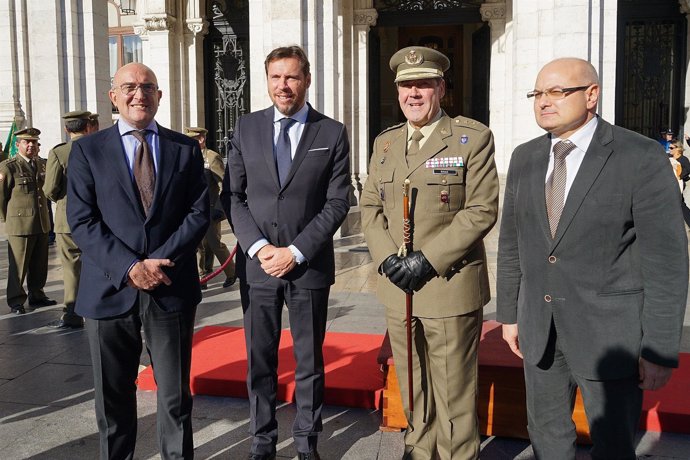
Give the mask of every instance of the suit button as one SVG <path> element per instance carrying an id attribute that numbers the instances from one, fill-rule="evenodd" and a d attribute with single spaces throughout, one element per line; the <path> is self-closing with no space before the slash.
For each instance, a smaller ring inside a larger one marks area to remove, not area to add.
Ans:
<path id="1" fill-rule="evenodd" d="M 278 224 L 275 222 L 274 221 L 271 225 L 275 228 L 277 228 Z"/>
<path id="2" fill-rule="evenodd" d="M 546 302 L 551 302 L 552 299 L 550 295 L 546 295 L 545 294 L 544 299 Z"/>
<path id="3" fill-rule="evenodd" d="M 279 195 L 278 198 L 279 200 L 283 200 L 286 198 L 282 195 Z"/>
<path id="4" fill-rule="evenodd" d="M 558 260 L 557 259 L 555 256 L 549 256 L 548 258 L 548 262 L 553 264 L 554 263 Z"/>

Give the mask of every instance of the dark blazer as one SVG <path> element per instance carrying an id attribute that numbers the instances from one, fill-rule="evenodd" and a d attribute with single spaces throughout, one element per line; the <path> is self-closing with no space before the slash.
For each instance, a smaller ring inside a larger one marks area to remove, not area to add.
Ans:
<path id="1" fill-rule="evenodd" d="M 163 285 L 149 292 L 159 306 L 165 311 L 177 311 L 197 305 L 202 300 L 196 265 L 196 249 L 209 224 L 209 204 L 202 155 L 196 140 L 159 126 L 160 157 L 157 170 L 153 203 L 148 218 L 144 215 L 135 185 L 131 177 L 118 129 L 117 125 L 74 141 L 70 156 L 68 174 L 68 197 L 67 216 L 74 240 L 84 253 L 76 313 L 88 318 L 98 319 L 120 315 L 131 309 L 137 298 L 137 290 L 127 286 L 127 271 L 135 260 L 146 258 L 169 258 L 176 266 L 163 268 L 173 283 L 169 286 Z"/>
<path id="2" fill-rule="evenodd" d="M 512 155 L 507 180 L 499 241 L 497 281 L 497 318 L 501 323 L 518 324 L 520 347 L 526 361 L 536 365 L 544 354 L 552 318 L 556 329 L 560 346 L 573 373 L 589 379 L 621 378 L 636 375 L 640 356 L 659 365 L 676 367 L 688 285 L 688 249 L 677 184 L 666 154 L 657 142 L 599 119 L 598 126 L 568 195 L 555 238 L 551 239 L 545 204 L 545 181 L 550 149 L 550 137 L 545 135 L 517 147 Z"/>
<path id="3" fill-rule="evenodd" d="M 284 279 L 294 282 L 297 287 L 310 289 L 325 288 L 334 283 L 335 275 L 333 245 L 333 236 L 348 213 L 351 184 L 349 158 L 349 142 L 344 125 L 319 113 L 310 107 L 306 123 L 285 184 L 280 187 L 273 152 L 273 123 L 274 107 L 245 115 L 238 120 L 231 143 L 221 197 L 226 215 L 230 216 L 233 230 L 244 252 L 262 237 L 277 247 L 286 247 L 293 243 L 308 260 L 287 274 Z M 246 278 L 248 282 L 261 282 L 269 279 L 256 257 L 246 262 Z M 238 264 L 238 274 L 242 276 L 242 264 Z"/>

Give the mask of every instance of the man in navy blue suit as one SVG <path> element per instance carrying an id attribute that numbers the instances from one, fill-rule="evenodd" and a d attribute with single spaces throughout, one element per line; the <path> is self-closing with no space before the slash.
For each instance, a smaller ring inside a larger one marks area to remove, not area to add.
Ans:
<path id="1" fill-rule="evenodd" d="M 287 304 L 297 366 L 295 371 L 297 415 L 292 429 L 299 460 L 318 460 L 317 439 L 321 429 L 324 383 L 323 342 L 325 335 L 329 289 L 335 280 L 333 236 L 349 211 L 348 197 L 351 187 L 349 169 L 349 142 L 344 125 L 317 112 L 305 101 L 311 78 L 308 59 L 301 48 L 292 46 L 274 49 L 265 60 L 268 91 L 274 106 L 240 117 L 233 135 L 221 198 L 226 213 L 231 220 L 241 251 L 237 265 L 243 299 L 245 333 L 248 356 L 248 389 L 250 401 L 250 432 L 253 437 L 249 460 L 270 460 L 275 458 L 278 429 L 275 417 L 278 355 L 283 305 Z"/>
<path id="2" fill-rule="evenodd" d="M 201 297 L 195 254 L 209 224 L 209 206 L 201 152 L 197 141 L 156 124 L 154 119 L 162 93 L 152 70 L 140 63 L 131 63 L 117 70 L 109 96 L 121 115 L 118 123 L 112 127 L 82 138 L 73 144 L 69 162 L 67 215 L 73 238 L 84 254 L 76 310 L 86 321 L 94 375 L 96 413 L 100 436 L 101 459 L 132 459 L 134 452 L 137 425 L 135 384 L 142 347 L 142 328 L 158 387 L 157 428 L 161 456 L 165 459 L 193 459 L 191 418 L 192 400 L 189 384 L 192 334 L 196 309 Z"/>

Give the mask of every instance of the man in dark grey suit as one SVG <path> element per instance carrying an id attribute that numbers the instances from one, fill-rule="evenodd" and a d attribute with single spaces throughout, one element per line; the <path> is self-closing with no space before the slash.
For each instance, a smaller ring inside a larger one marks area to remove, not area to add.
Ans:
<path id="1" fill-rule="evenodd" d="M 688 281 L 687 243 L 680 208 L 680 196 L 674 175 L 658 142 L 610 124 L 595 115 L 600 91 L 597 73 L 591 64 L 581 59 L 567 58 L 550 62 L 539 72 L 534 89 L 527 96 L 534 99 L 535 121 L 549 133 L 515 148 L 509 167 L 499 241 L 497 290 L 497 319 L 503 323 L 503 337 L 517 356 L 524 357 L 529 431 L 536 458 L 575 458 L 575 429 L 571 417 L 576 386 L 581 389 L 593 444 L 592 457 L 602 459 L 635 459 L 634 438 L 641 410 L 642 390 L 664 387 L 677 363 Z"/>
<path id="2" fill-rule="evenodd" d="M 116 125 L 74 141 L 69 159 L 67 217 L 75 241 L 82 250 L 82 268 L 75 312 L 85 317 L 94 375 L 96 414 L 100 435 L 101 459 L 133 459 L 137 430 L 136 399 L 136 381 L 142 345 L 142 328 L 157 383 L 157 437 L 162 459 L 192 459 L 194 454 L 191 422 L 192 400 L 190 385 L 191 345 L 196 308 L 202 297 L 196 266 L 196 249 L 209 224 L 209 202 L 200 148 L 196 140 L 158 125 L 154 119 L 162 93 L 152 70 L 142 64 L 130 63 L 117 70 L 109 96 L 121 115 Z"/>
<path id="3" fill-rule="evenodd" d="M 237 266 L 243 298 L 245 331 L 248 359 L 248 388 L 250 403 L 250 429 L 253 439 L 249 459 L 259 460 L 275 458 L 278 433 L 275 416 L 277 377 L 277 360 L 283 304 L 287 304 L 297 366 L 295 372 L 297 413 L 292 430 L 299 459 L 318 459 L 317 438 L 321 428 L 324 382 L 324 367 L 322 349 L 325 331 L 329 290 L 335 279 L 333 236 L 348 213 L 350 184 L 349 163 L 349 142 L 344 125 L 316 112 L 305 100 L 311 80 L 308 61 L 301 48 L 294 46 L 274 49 L 266 58 L 265 65 L 272 107 L 243 116 L 238 121 L 231 143 L 221 199 L 244 256 L 238 259 Z"/>

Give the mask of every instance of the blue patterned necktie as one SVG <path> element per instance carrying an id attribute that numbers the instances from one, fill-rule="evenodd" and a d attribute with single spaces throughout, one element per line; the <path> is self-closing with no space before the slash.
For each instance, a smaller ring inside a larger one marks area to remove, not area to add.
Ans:
<path id="1" fill-rule="evenodd" d="M 280 120 L 280 133 L 279 133 L 275 148 L 276 162 L 280 185 L 283 185 L 290 171 L 292 162 L 291 143 L 288 133 L 289 128 L 297 121 L 291 118 L 284 118 Z"/>

